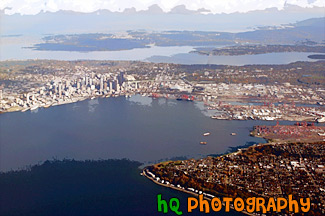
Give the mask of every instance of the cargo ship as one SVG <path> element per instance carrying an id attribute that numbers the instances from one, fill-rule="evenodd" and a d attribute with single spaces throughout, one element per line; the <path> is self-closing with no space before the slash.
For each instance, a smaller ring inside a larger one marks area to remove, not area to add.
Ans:
<path id="1" fill-rule="evenodd" d="M 200 144 L 202 145 L 206 145 L 207 143 L 208 142 L 201 141 Z"/>
<path id="2" fill-rule="evenodd" d="M 183 100 L 186 101 L 190 101 L 190 102 L 194 101 L 194 96 L 184 95 L 182 95 L 177 98 L 175 99 L 181 101 Z"/>

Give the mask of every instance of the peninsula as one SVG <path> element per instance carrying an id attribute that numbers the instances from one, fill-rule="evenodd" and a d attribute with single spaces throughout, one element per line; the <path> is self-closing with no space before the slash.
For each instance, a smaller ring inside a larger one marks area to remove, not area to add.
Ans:
<path id="1" fill-rule="evenodd" d="M 197 196 L 202 195 L 207 199 L 211 199 L 215 197 L 230 197 L 234 198 L 239 197 L 245 200 L 250 197 L 262 197 L 267 200 L 273 198 L 284 197 L 287 199 L 290 195 L 296 199 L 303 198 L 310 198 L 311 206 L 308 215 L 322 215 L 325 213 L 324 190 L 325 184 L 323 176 L 325 171 L 324 154 L 325 156 L 325 141 L 319 141 L 313 142 L 286 142 L 261 144 L 252 146 L 227 155 L 215 157 L 211 157 L 195 160 L 167 161 L 147 167 L 143 170 L 145 176 L 160 185 L 185 192 Z M 280 214 L 289 214 L 288 209 L 283 209 Z M 246 209 L 245 213 L 252 213 Z"/>

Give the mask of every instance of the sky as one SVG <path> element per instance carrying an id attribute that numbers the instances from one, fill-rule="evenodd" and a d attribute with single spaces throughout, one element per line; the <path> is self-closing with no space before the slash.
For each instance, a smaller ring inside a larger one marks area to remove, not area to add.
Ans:
<path id="1" fill-rule="evenodd" d="M 10 15 L 17 13 L 23 15 L 32 15 L 37 14 L 42 11 L 47 12 L 55 12 L 59 10 L 69 10 L 79 12 L 93 12 L 100 9 L 107 9 L 111 11 L 117 11 L 121 12 L 125 9 L 134 7 L 137 11 L 142 10 L 146 10 L 151 5 L 156 4 L 160 6 L 165 12 L 169 12 L 173 7 L 180 5 L 185 5 L 187 9 L 194 10 L 204 8 L 211 11 L 211 13 L 223 13 L 246 12 L 254 10 L 263 10 L 267 8 L 275 7 L 281 10 L 287 4 L 296 5 L 302 7 L 325 7 L 325 0 L 0 0 L 0 10 L 4 10 L 6 14 Z"/>

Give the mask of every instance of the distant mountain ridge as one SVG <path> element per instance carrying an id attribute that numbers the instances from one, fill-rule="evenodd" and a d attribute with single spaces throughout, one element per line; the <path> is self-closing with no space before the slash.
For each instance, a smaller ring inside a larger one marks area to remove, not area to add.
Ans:
<path id="1" fill-rule="evenodd" d="M 112 10 L 105 8 L 95 10 L 92 12 L 84 12 L 76 10 L 72 10 L 60 9 L 54 12 L 49 10 L 44 11 L 43 9 L 38 12 L 41 13 L 55 13 L 66 12 L 80 14 L 88 14 L 93 13 L 97 14 L 102 12 L 107 14 L 108 13 L 113 13 L 128 14 L 132 13 L 143 14 L 221 14 L 226 12 L 221 12 L 215 13 L 211 11 L 211 9 L 206 8 L 202 7 L 195 10 L 193 9 L 188 9 L 186 5 L 182 4 L 177 5 L 165 11 L 156 3 L 151 5 L 146 9 L 139 9 L 139 10 L 134 7 L 127 7 L 120 11 Z M 285 2 L 282 9 L 275 7 L 269 7 L 262 10 L 252 9 L 245 12 L 235 11 L 226 14 L 243 13 L 247 13 L 264 12 L 266 13 L 280 11 L 292 12 L 301 13 L 305 12 L 312 13 L 324 13 L 325 5 L 322 7 L 316 6 L 302 7 L 298 5 Z M 14 8 L 6 7 L 0 10 L 0 14 L 12 14 L 10 11 Z M 18 13 L 13 13 L 14 15 Z"/>
<path id="2" fill-rule="evenodd" d="M 314 41 L 318 43 L 325 43 L 325 17 L 322 18 L 314 18 L 298 22 L 289 26 L 285 26 L 270 30 L 260 30 L 249 32 L 244 32 L 236 34 L 236 38 L 237 37 L 243 40 L 264 41 L 270 44 L 291 44 L 299 42 L 303 42 L 303 40 L 307 40 Z"/>
<path id="3" fill-rule="evenodd" d="M 91 33 L 95 32 L 104 33 L 110 33 L 118 31 L 145 29 L 151 31 L 161 31 L 178 30 L 201 31 L 242 32 L 259 27 L 268 26 L 280 26 L 281 24 L 292 23 L 299 21 L 317 17 L 325 17 L 324 12 L 325 8 L 316 7 L 312 8 L 304 8 L 292 5 L 288 5 L 282 10 L 275 8 L 269 8 L 265 10 L 258 10 L 245 13 L 217 14 L 211 14 L 207 9 L 189 10 L 183 5 L 176 6 L 168 12 L 164 12 L 158 5 L 152 5 L 146 10 L 140 10 L 138 11 L 134 8 L 129 8 L 119 12 L 114 12 L 104 9 L 99 10 L 89 13 L 62 10 L 55 12 L 41 12 L 36 15 L 22 15 L 18 14 L 10 15 L 5 15 L 4 10 L 0 11 L 0 21 L 2 35 L 33 34 L 41 35 L 42 34 L 52 34 Z"/>

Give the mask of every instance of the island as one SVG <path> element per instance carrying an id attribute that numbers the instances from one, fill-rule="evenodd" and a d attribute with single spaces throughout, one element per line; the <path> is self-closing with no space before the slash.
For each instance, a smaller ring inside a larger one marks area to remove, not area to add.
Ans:
<path id="1" fill-rule="evenodd" d="M 250 31 L 234 33 L 230 32 L 206 31 L 162 31 L 158 32 L 145 30 L 132 30 L 110 33 L 97 33 L 71 34 L 65 34 L 49 35 L 42 38 L 42 42 L 26 48 L 38 50 L 57 51 L 77 51 L 81 52 L 131 50 L 137 48 L 146 48 L 152 46 L 160 46 L 164 47 L 171 46 L 215 47 L 226 46 L 231 46 L 230 49 L 226 48 L 218 49 L 212 52 L 212 54 L 235 55 L 250 54 L 258 54 L 272 52 L 309 52 L 324 53 L 323 35 L 323 28 L 324 18 L 309 19 L 307 23 L 303 21 L 290 25 L 283 25 L 264 28 L 260 28 Z M 208 54 L 201 48 L 197 48 L 198 54 Z"/>
<path id="2" fill-rule="evenodd" d="M 325 55 L 309 55 L 308 58 L 313 59 L 325 59 Z"/>
<path id="3" fill-rule="evenodd" d="M 310 46 L 311 45 L 263 45 L 257 44 L 259 45 L 243 45 L 231 46 L 220 48 L 212 49 L 214 48 L 198 48 L 194 51 L 191 52 L 196 53 L 203 55 L 217 55 L 230 56 L 249 55 L 253 55 L 271 53 L 294 52 L 320 53 L 325 53 L 325 47 L 323 44 Z M 318 59 L 322 59 L 322 55 L 310 55 L 309 58 Z"/>

